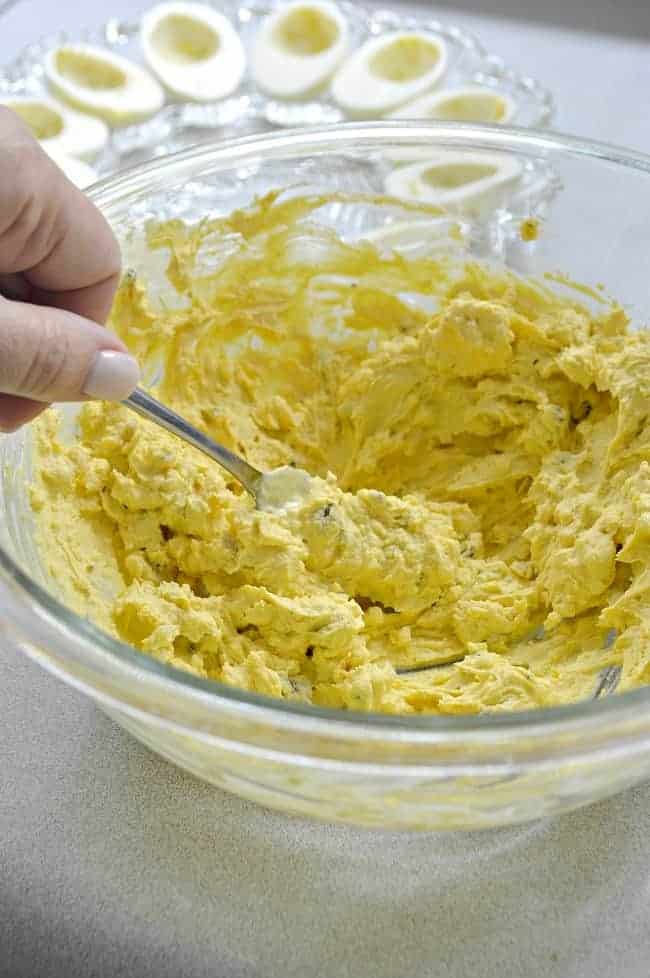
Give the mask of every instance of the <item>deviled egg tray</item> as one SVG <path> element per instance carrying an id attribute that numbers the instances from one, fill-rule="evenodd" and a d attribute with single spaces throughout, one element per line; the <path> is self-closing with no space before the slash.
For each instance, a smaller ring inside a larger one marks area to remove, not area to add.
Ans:
<path id="1" fill-rule="evenodd" d="M 84 31 L 75 37 L 59 33 L 30 44 L 14 61 L 0 69 L 0 101 L 19 111 L 54 158 L 72 161 L 69 175 L 81 185 L 143 160 L 215 138 L 226 138 L 279 128 L 325 124 L 354 119 L 409 118 L 511 123 L 523 127 L 546 127 L 553 116 L 553 96 L 534 79 L 514 72 L 483 48 L 479 40 L 455 26 L 423 15 L 410 15 L 328 0 L 302 0 L 272 4 L 166 3 L 145 7 L 133 20 L 111 20 L 97 30 Z M 394 171 L 410 161 L 394 160 Z"/>

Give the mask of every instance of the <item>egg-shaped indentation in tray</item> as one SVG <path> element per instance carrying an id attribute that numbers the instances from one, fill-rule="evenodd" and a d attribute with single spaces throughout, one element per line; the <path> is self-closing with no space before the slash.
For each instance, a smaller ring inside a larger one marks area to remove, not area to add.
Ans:
<path id="1" fill-rule="evenodd" d="M 103 175 L 147 159 L 213 139 L 247 135 L 282 127 L 327 124 L 345 120 L 346 115 L 332 97 L 330 78 L 314 92 L 293 86 L 293 97 L 280 98 L 262 90 L 254 81 L 255 48 L 271 16 L 292 6 L 281 3 L 251 3 L 214 2 L 202 4 L 224 16 L 241 37 L 247 63 L 238 87 L 225 97 L 211 101 L 185 101 L 176 93 L 167 89 L 164 106 L 149 119 L 113 128 L 108 144 L 94 163 L 98 172 Z M 445 49 L 446 67 L 434 90 L 476 86 L 503 94 L 515 107 L 508 121 L 515 125 L 540 126 L 547 124 L 553 113 L 553 97 L 536 81 L 511 70 L 499 59 L 485 52 L 479 41 L 461 29 L 423 15 L 406 16 L 392 10 L 373 10 L 341 0 L 316 0 L 303 6 L 336 7 L 346 26 L 347 55 L 341 59 L 331 78 L 346 64 L 347 59 L 367 41 L 399 31 L 424 33 L 439 38 Z M 81 31 L 72 38 L 60 32 L 28 45 L 14 62 L 0 70 L 0 96 L 49 94 L 44 67 L 49 54 L 62 44 L 83 42 L 122 56 L 146 68 L 141 35 L 144 15 L 152 9 L 150 4 L 130 21 L 111 19 L 101 29 Z"/>

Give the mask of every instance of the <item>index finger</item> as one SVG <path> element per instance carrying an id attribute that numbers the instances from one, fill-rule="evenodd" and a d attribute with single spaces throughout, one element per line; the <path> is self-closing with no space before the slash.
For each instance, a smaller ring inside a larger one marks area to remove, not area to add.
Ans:
<path id="1" fill-rule="evenodd" d="M 20 273 L 34 290 L 31 301 L 57 306 L 102 323 L 108 315 L 120 272 L 120 256 L 118 244 L 108 224 L 100 212 L 81 191 L 76 188 L 41 148 L 18 117 L 8 109 L 0 106 L 0 275 Z"/>

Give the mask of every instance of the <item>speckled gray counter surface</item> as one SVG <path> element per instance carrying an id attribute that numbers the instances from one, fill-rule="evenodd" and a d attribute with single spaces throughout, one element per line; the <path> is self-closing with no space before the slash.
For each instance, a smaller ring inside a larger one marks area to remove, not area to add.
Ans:
<path id="1" fill-rule="evenodd" d="M 650 963 L 650 786 L 630 791 L 607 802 L 558 819 L 510 830 L 477 834 L 414 836 L 372 833 L 299 821 L 250 805 L 193 780 L 139 746 L 82 698 L 26 661 L 0 650 L 0 978 L 186 978 L 493 978 L 648 978 Z M 544 80 L 559 96 L 557 128 L 650 150 L 650 4 L 643 0 L 460 0 L 431 9 L 471 28 L 511 64 Z M 67 0 L 24 0 L 0 21 L 0 57 L 9 58 L 34 35 L 128 12 L 128 0 L 88 4 Z"/>

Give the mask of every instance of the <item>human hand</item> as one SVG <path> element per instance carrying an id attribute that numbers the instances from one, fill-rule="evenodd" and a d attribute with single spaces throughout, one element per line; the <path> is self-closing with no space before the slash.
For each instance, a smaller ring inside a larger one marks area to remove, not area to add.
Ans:
<path id="1" fill-rule="evenodd" d="M 38 415 L 52 401 L 77 401 L 93 397 L 119 401 L 130 394 L 139 380 L 139 367 L 119 338 L 104 328 L 121 271 L 119 247 L 104 217 L 80 191 L 74 187 L 36 142 L 16 114 L 0 106 L 0 431 L 11 432 Z"/>

